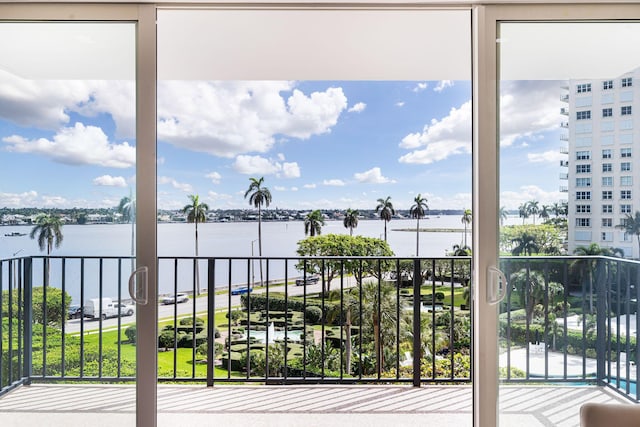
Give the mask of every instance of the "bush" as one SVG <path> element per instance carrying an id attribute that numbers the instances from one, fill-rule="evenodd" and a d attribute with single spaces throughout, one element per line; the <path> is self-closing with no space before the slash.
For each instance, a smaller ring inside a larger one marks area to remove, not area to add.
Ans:
<path id="1" fill-rule="evenodd" d="M 132 325 L 128 327 L 127 327 L 125 331 L 125 335 L 130 343 L 136 343 L 137 333 L 136 325 Z"/>
<path id="2" fill-rule="evenodd" d="M 158 347 L 161 348 L 173 348 L 175 344 L 174 336 L 174 332 L 171 330 L 165 330 L 160 333 L 158 340 Z"/>
<path id="3" fill-rule="evenodd" d="M 308 306 L 305 311 L 305 318 L 308 323 L 315 324 L 320 324 L 322 321 L 322 310 L 320 307 L 314 306 Z"/>

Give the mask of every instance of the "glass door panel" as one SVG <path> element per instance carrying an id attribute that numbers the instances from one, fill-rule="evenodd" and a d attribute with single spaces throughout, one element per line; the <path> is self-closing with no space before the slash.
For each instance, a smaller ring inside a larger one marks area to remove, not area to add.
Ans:
<path id="1" fill-rule="evenodd" d="M 634 212 L 639 211 L 640 174 L 632 164 L 640 143 L 637 137 L 638 119 L 634 114 L 638 100 L 637 80 L 640 76 L 640 23 L 627 22 L 502 22 L 498 24 L 499 84 L 500 229 L 499 236 L 500 266 L 508 282 L 498 316 L 499 337 L 500 421 L 502 425 L 556 425 L 573 420 L 577 424 L 579 403 L 563 408 L 564 397 L 571 395 L 573 402 L 587 402 L 592 391 L 581 386 L 610 384 L 622 394 L 634 394 L 637 372 L 625 351 L 635 320 L 636 301 L 635 288 L 624 272 L 637 268 L 623 259 L 640 257 L 630 228 Z M 621 298 L 631 299 L 630 306 L 618 302 Z M 522 389 L 523 382 L 537 387 Z M 612 400 L 604 395 L 591 397 Z"/>
<path id="2" fill-rule="evenodd" d="M 136 381 L 136 306 L 129 296 L 127 281 L 135 265 L 136 210 L 135 205 L 136 181 L 136 23 L 66 22 L 0 22 L 0 207 L 1 230 L 0 259 L 14 259 L 9 263 L 11 282 L 0 281 L 3 301 L 11 300 L 16 309 L 2 312 L 2 361 L 17 359 L 7 356 L 20 341 L 22 355 L 26 354 L 23 375 L 35 382 L 74 381 L 94 383 Z M 43 413 L 42 424 L 64 423 L 66 407 L 82 408 L 83 400 L 71 405 L 78 396 L 70 389 L 61 388 L 46 400 L 56 408 L 50 412 L 30 407 L 35 414 Z M 129 399 L 116 410 L 119 423 L 135 426 L 135 393 L 131 388 Z M 0 388 L 15 378 L 6 378 L 4 364 Z M 17 327 L 19 313 L 27 322 Z M 9 344 L 8 331 L 15 343 Z"/>

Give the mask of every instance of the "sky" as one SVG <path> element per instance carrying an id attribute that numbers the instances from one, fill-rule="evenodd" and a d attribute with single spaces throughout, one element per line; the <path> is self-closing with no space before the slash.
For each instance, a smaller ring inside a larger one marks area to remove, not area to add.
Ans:
<path id="1" fill-rule="evenodd" d="M 408 209 L 418 193 L 427 198 L 430 210 L 471 208 L 471 84 L 467 81 L 434 81 L 160 81 L 158 85 L 158 181 L 157 196 L 159 209 L 179 209 L 188 203 L 188 195 L 197 194 L 213 209 L 250 208 L 244 197 L 251 177 L 262 177 L 273 197 L 271 208 L 308 210 L 313 209 L 375 209 L 377 199 L 390 197 L 396 209 Z M 28 80 L 0 68 L 0 207 L 81 208 L 113 207 L 135 187 L 135 90 L 133 82 L 112 80 Z M 529 199 L 548 204 L 560 201 L 560 122 L 567 118 L 560 115 L 561 81 L 514 81 L 501 84 L 501 204 L 511 210 Z"/>

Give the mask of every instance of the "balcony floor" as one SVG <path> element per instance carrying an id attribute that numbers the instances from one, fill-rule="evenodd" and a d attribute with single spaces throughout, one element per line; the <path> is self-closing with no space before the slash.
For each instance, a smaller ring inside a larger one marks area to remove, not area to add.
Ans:
<path id="1" fill-rule="evenodd" d="M 402 386 L 219 386 L 208 388 L 202 386 L 158 385 L 158 427 L 202 425 L 218 425 L 228 427 L 259 427 L 338 426 L 380 427 L 392 425 L 397 427 L 426 426 L 472 426 L 472 392 L 470 386 L 425 386 L 418 388 Z M 3 427 L 62 426 L 122 427 L 135 425 L 134 409 L 135 391 L 134 386 L 112 385 L 51 385 L 36 384 L 18 388 L 0 399 L 0 418 Z M 502 425 L 527 427 L 542 426 L 579 426 L 579 406 L 586 402 L 628 403 L 628 401 L 602 388 L 591 386 L 508 386 L 501 389 Z"/>

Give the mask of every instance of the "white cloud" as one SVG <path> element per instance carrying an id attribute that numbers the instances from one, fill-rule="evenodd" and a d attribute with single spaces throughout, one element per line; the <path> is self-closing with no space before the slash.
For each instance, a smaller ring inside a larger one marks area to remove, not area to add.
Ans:
<path id="1" fill-rule="evenodd" d="M 404 101 L 399 101 L 398 103 L 397 101 L 395 105 L 398 107 L 402 107 L 406 104 L 405 103 Z"/>
<path id="2" fill-rule="evenodd" d="M 279 191 L 287 191 L 287 188 L 282 186 L 274 186 L 274 190 Z"/>
<path id="3" fill-rule="evenodd" d="M 452 155 L 470 153 L 471 149 L 471 102 L 467 101 L 459 108 L 452 108 L 447 116 L 440 120 L 433 119 L 429 125 L 425 125 L 422 132 L 410 134 L 404 137 L 399 146 L 413 151 L 400 157 L 399 162 L 406 163 L 428 164 L 445 159 Z"/>
<path id="4" fill-rule="evenodd" d="M 123 138 L 135 136 L 135 83 L 129 81 L 27 80 L 0 69 L 0 117 L 26 127 L 52 130 L 70 122 L 70 113 L 75 112 L 89 116 L 95 116 L 102 113 L 108 113 L 113 117 L 116 127 L 116 137 Z"/>
<path id="5" fill-rule="evenodd" d="M 330 180 L 325 180 L 323 181 L 323 185 L 328 186 L 344 186 L 345 184 L 342 180 L 338 179 L 328 179 Z"/>
<path id="6" fill-rule="evenodd" d="M 37 200 L 38 202 L 38 193 L 32 190 L 27 192 L 19 193 L 6 193 L 0 192 L 0 206 L 9 207 L 38 207 Z"/>
<path id="7" fill-rule="evenodd" d="M 294 192 L 299 190 L 298 187 L 293 186 L 290 188 L 291 189 L 289 190 Z"/>
<path id="8" fill-rule="evenodd" d="M 379 183 L 377 184 L 386 183 L 394 183 L 395 181 L 383 176 L 380 167 L 375 167 L 367 171 L 360 173 L 355 173 L 354 177 L 358 182 L 365 183 Z"/>
<path id="9" fill-rule="evenodd" d="M 329 88 L 322 92 L 314 92 L 308 95 L 295 88 L 293 82 L 276 81 L 208 82 L 174 81 L 160 83 L 158 90 L 158 136 L 160 140 L 191 150 L 230 158 L 245 153 L 254 152 L 265 153 L 275 144 L 275 135 L 305 139 L 318 134 L 328 133 L 337 122 L 340 115 L 347 107 L 347 99 L 341 88 Z M 286 100 L 280 93 L 291 93 Z"/>
<path id="10" fill-rule="evenodd" d="M 102 175 L 98 177 L 93 180 L 93 184 L 99 186 L 127 187 L 127 184 L 125 178 L 121 176 Z"/>
<path id="11" fill-rule="evenodd" d="M 285 155 L 283 153 L 279 153 L 278 152 L 277 157 L 279 161 L 284 161 L 285 159 Z"/>
<path id="12" fill-rule="evenodd" d="M 211 180 L 213 184 L 220 184 L 222 176 L 217 172 L 214 171 L 206 175 L 205 176 L 205 177 L 210 179 Z"/>
<path id="13" fill-rule="evenodd" d="M 428 85 L 426 82 L 420 82 L 411 90 L 414 92 L 419 92 L 423 91 L 427 89 Z"/>
<path id="14" fill-rule="evenodd" d="M 286 162 L 282 164 L 282 171 L 284 178 L 296 178 L 300 177 L 300 169 L 297 163 L 295 162 Z"/>
<path id="15" fill-rule="evenodd" d="M 438 84 L 433 90 L 436 92 L 441 92 L 445 89 L 454 85 L 453 81 L 449 80 L 441 80 Z"/>
<path id="16" fill-rule="evenodd" d="M 358 102 L 350 108 L 349 107 L 348 112 L 352 112 L 359 113 L 365 110 L 366 107 L 366 103 L 360 102 Z"/>
<path id="17" fill-rule="evenodd" d="M 533 137 L 542 132 L 558 128 L 561 121 L 560 109 L 561 103 L 558 95 L 561 82 L 555 81 L 515 81 L 513 82 L 504 82 L 500 100 L 500 111 L 501 121 L 500 126 L 501 146 L 511 146 L 516 140 L 526 137 Z"/>
<path id="18" fill-rule="evenodd" d="M 292 178 L 296 178 L 300 177 L 300 168 L 296 162 L 285 162 L 283 163 L 262 157 L 261 156 L 239 155 L 234 162 L 233 167 L 237 172 L 248 175 L 276 175 L 277 177 Z M 284 159 L 284 156 L 278 158 Z"/>
<path id="19" fill-rule="evenodd" d="M 304 183 L 303 188 L 308 189 L 315 189 L 317 187 L 316 184 L 312 183 L 313 184 L 305 184 Z"/>
<path id="20" fill-rule="evenodd" d="M 542 205 L 549 205 L 557 202 L 567 196 L 559 191 L 546 191 L 535 185 L 528 185 L 519 187 L 518 191 L 503 191 L 500 195 L 500 205 L 504 206 L 508 209 L 517 209 L 522 203 L 533 200 L 538 201 Z"/>
<path id="21" fill-rule="evenodd" d="M 527 156 L 528 160 L 533 163 L 546 162 L 555 163 L 559 163 L 560 160 L 566 160 L 567 157 L 566 154 L 562 154 L 559 150 L 551 150 L 541 153 L 528 153 Z"/>
<path id="22" fill-rule="evenodd" d="M 135 165 L 135 148 L 126 142 L 119 144 L 109 142 L 107 137 L 100 127 L 86 126 L 79 122 L 73 127 L 66 127 L 59 130 L 52 140 L 41 138 L 34 140 L 28 140 L 16 134 L 2 139 L 8 145 L 7 150 L 15 152 L 39 154 L 50 158 L 56 162 L 73 165 L 94 165 L 117 168 L 127 168 Z"/>
<path id="23" fill-rule="evenodd" d="M 182 191 L 188 193 L 190 193 L 194 191 L 193 187 L 189 184 L 185 183 L 179 183 L 173 178 L 165 176 L 160 176 L 156 179 L 159 185 L 170 185 L 174 188 Z"/>
<path id="24" fill-rule="evenodd" d="M 228 194 L 213 192 L 215 191 L 209 191 L 208 193 L 208 197 L 213 200 L 215 201 L 220 200 L 232 200 L 233 196 Z"/>

